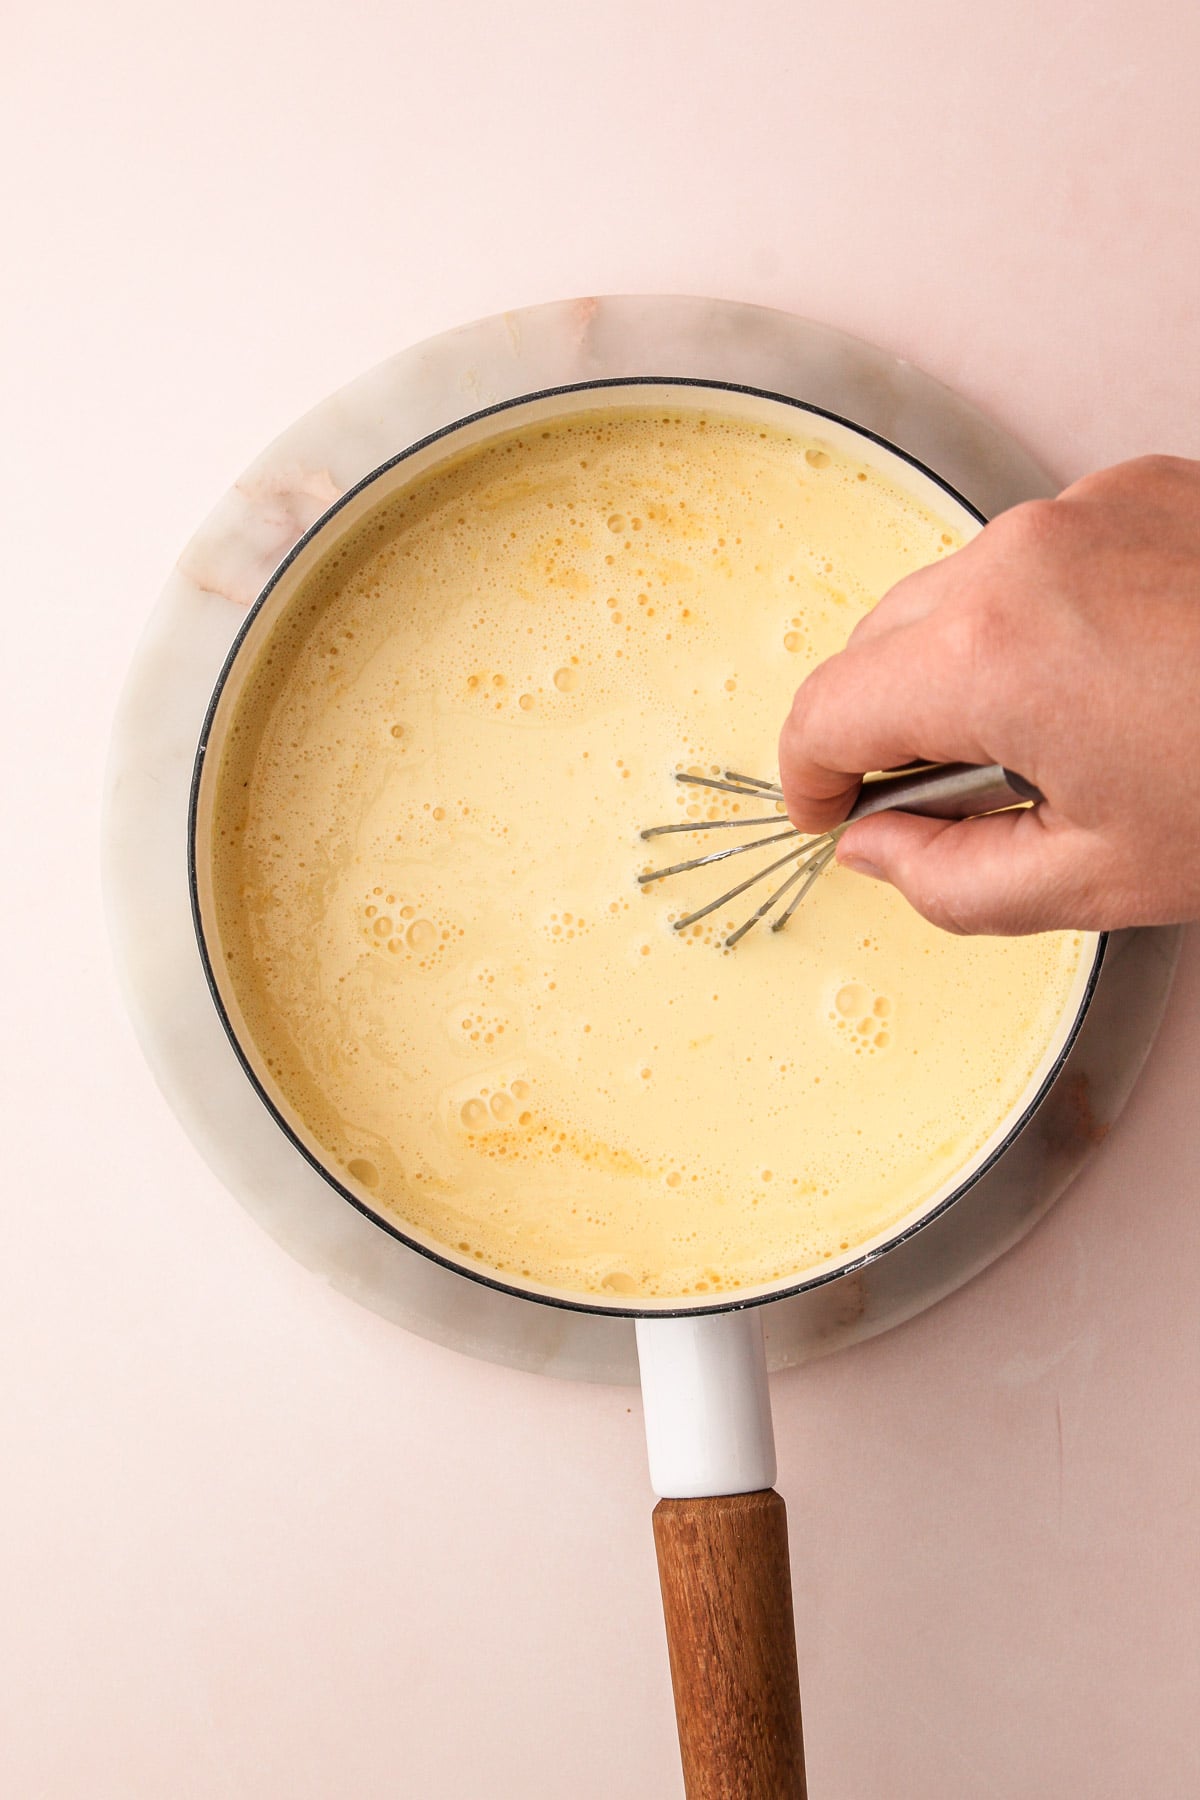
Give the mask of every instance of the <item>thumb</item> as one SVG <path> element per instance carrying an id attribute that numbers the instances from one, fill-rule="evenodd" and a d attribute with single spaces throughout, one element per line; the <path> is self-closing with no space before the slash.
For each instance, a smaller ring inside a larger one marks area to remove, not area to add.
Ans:
<path id="1" fill-rule="evenodd" d="M 1083 833 L 1038 807 L 949 822 L 896 812 L 880 813 L 850 825 L 838 843 L 837 860 L 843 867 L 890 882 L 934 925 L 957 934 L 1021 935 L 1048 930 L 1089 928 L 1096 895 L 1098 850 Z"/>

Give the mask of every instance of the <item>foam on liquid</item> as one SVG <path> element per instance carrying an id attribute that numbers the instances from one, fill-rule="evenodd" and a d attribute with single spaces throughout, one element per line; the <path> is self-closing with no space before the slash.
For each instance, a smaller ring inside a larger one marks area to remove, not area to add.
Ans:
<path id="1" fill-rule="evenodd" d="M 1076 981 L 1085 938 L 959 939 L 933 929 L 887 886 L 830 868 L 779 936 L 759 928 L 730 953 L 716 947 L 756 900 L 752 894 L 679 935 L 670 922 L 731 885 L 738 861 L 638 889 L 636 872 L 717 847 L 715 834 L 640 842 L 643 825 L 773 809 L 673 783 L 675 768 L 774 774 L 777 729 L 796 686 L 897 578 L 957 547 L 959 532 L 832 445 L 710 415 L 628 408 L 514 433 L 442 466 L 378 510 L 316 574 L 275 632 L 239 699 L 217 788 L 213 889 L 227 974 L 271 1080 L 342 1179 L 384 1215 L 483 1267 L 570 1292 L 607 1296 L 713 1296 L 809 1270 L 876 1236 L 929 1198 L 996 1130 L 1042 1060 Z"/>

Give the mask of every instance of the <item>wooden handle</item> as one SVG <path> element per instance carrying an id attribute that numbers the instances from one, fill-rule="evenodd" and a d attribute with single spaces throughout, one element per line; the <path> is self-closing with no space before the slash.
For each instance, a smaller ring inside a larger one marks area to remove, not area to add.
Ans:
<path id="1" fill-rule="evenodd" d="M 785 1503 L 778 1493 L 770 1489 L 749 1494 L 660 1501 L 652 1515 L 687 1800 L 805 1800 L 806 1790 Z"/>

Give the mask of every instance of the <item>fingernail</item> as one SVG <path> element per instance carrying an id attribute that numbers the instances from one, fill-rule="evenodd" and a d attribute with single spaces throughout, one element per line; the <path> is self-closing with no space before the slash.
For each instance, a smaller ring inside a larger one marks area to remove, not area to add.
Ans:
<path id="1" fill-rule="evenodd" d="M 852 853 L 848 853 L 838 858 L 839 866 L 850 870 L 855 873 L 879 880 L 886 879 L 883 871 L 877 866 L 868 860 Z"/>

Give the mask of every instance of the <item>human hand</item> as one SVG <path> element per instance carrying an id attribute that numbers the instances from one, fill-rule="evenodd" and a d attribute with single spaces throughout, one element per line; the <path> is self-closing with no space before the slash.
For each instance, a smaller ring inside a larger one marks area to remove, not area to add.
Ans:
<path id="1" fill-rule="evenodd" d="M 1000 515 L 959 552 L 900 581 L 856 627 L 845 650 L 818 667 L 799 688 L 780 738 L 779 768 L 789 817 L 804 832 L 824 831 L 846 817 L 864 772 L 916 761 L 1002 763 L 1034 783 L 1046 797 L 1036 808 L 947 823 L 896 813 L 881 813 L 848 826 L 837 847 L 840 864 L 891 881 L 926 918 L 949 931 L 1014 935 L 1052 929 L 1103 929 L 1200 917 L 1200 462 L 1149 456 L 1085 477 L 1051 501 L 1031 501 Z"/>

